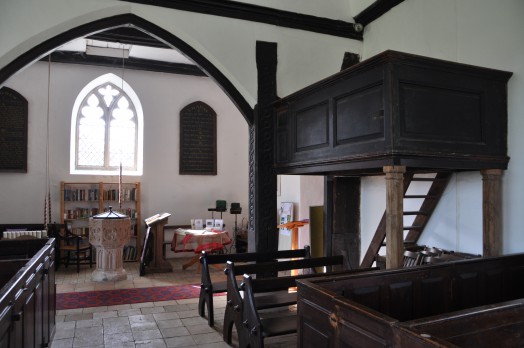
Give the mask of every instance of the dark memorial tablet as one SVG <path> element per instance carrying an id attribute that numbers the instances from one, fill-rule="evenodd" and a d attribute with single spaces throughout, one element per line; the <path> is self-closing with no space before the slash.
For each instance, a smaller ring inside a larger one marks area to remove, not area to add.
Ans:
<path id="1" fill-rule="evenodd" d="M 216 139 L 216 114 L 214 110 L 205 103 L 199 101 L 188 105 L 181 110 L 180 115 L 180 174 L 207 175 L 217 175 Z"/>
<path id="2" fill-rule="evenodd" d="M 28 102 L 21 94 L 7 87 L 0 88 L 0 171 L 5 172 L 27 172 L 27 150 L 28 118 Z"/>

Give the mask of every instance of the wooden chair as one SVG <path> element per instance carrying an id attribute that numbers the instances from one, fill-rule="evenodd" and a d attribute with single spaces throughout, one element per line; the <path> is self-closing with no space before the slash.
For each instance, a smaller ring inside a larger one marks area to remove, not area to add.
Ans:
<path id="1" fill-rule="evenodd" d="M 56 269 L 62 263 L 64 262 L 66 269 L 71 261 L 76 262 L 77 272 L 78 274 L 80 270 L 80 264 L 85 264 L 89 263 L 90 268 L 92 268 L 92 247 L 90 243 L 80 236 L 74 234 L 69 231 L 66 224 L 60 224 L 54 223 L 48 225 L 48 232 L 49 236 L 56 239 Z"/>

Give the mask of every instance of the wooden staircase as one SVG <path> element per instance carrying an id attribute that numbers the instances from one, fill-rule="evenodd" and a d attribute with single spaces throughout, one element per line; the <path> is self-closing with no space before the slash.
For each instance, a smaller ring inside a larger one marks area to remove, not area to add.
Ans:
<path id="1" fill-rule="evenodd" d="M 426 176 L 420 177 L 411 172 L 404 173 L 404 203 L 407 200 L 423 200 L 419 209 L 414 211 L 403 211 L 404 216 L 414 216 L 413 223 L 409 226 L 404 226 L 405 235 L 404 240 L 405 247 L 417 243 L 420 236 L 430 218 L 440 199 L 448 183 L 452 173 L 450 172 L 437 172 L 434 177 L 428 177 Z M 386 233 L 386 213 L 384 213 L 362 262 L 361 267 L 371 267 L 385 241 Z M 411 182 L 431 182 L 429 188 L 425 194 L 406 194 L 409 190 Z"/>

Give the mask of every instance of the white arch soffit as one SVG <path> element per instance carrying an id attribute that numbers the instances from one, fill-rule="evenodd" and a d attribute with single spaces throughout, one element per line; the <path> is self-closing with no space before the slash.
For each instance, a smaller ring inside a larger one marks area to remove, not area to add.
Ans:
<path id="1" fill-rule="evenodd" d="M 40 7 L 44 5 L 40 4 L 44 2 L 51 3 L 56 3 L 57 8 L 60 5 L 61 11 L 51 11 L 55 17 L 44 18 L 50 12 L 38 13 L 39 19 L 37 22 L 32 21 L 30 26 L 19 26 L 22 19 L 16 16 L 9 16 L 8 13 L 0 14 L 0 29 L 4 28 L 4 24 L 9 28 L 18 27 L 17 33 L 18 39 L 22 36 L 27 38 L 3 53 L 0 46 L 0 69 L 5 67 L 10 63 L 36 46 L 57 35 L 61 34 L 81 25 L 87 24 L 103 18 L 132 13 L 132 4 L 124 2 L 114 2 L 85 1 L 82 3 L 83 7 L 77 6 L 64 6 L 59 4 L 58 1 L 46 0 L 33 0 L 34 3 L 38 2 Z M 36 61 L 46 56 L 57 48 L 56 47 L 38 57 L 31 63 L 18 71 L 22 71 Z M 76 11 L 77 12 L 68 17 L 66 11 Z M 25 2 L 31 0 L 25 0 L 19 3 L 28 6 Z M 33 31 L 24 33 L 24 29 Z M 87 5 L 90 5 L 91 11 Z M 3 43 L 4 48 L 6 43 Z"/>
<path id="2" fill-rule="evenodd" d="M 161 21 L 165 18 L 155 18 L 150 14 L 139 10 L 147 5 L 135 5 L 131 13 L 152 23 L 169 32 L 188 45 L 209 61 L 209 63 L 219 70 L 235 88 L 246 100 L 253 109 L 257 102 L 257 98 L 251 94 L 237 78 L 222 64 L 220 60 L 200 43 L 196 38 L 184 29 L 176 25 L 180 22 L 172 19 L 165 24 Z M 155 36 L 139 27 L 134 26 L 137 29 L 142 30 L 149 35 L 151 35 L 160 41 L 171 47 L 171 43 L 167 42 L 162 39 Z M 223 18 L 229 23 L 238 20 L 229 18 Z M 190 60 L 192 60 L 192 58 L 186 55 L 185 52 L 179 51 Z M 198 14 L 204 16 L 211 16 L 207 14 Z M 180 10 L 170 10 L 173 11 L 184 12 Z M 213 79 L 213 76 L 208 76 L 212 79 Z M 221 86 L 215 81 L 217 85 Z"/>
<path id="3" fill-rule="evenodd" d="M 84 170 L 77 170 L 75 166 L 76 160 L 76 141 L 77 119 L 80 106 L 87 95 L 89 93 L 98 86 L 106 82 L 110 82 L 117 86 L 122 86 L 124 91 L 129 97 L 134 105 L 137 113 L 138 138 L 137 145 L 137 171 L 128 172 L 124 171 L 122 174 L 134 176 L 139 176 L 143 175 L 143 136 L 144 130 L 143 109 L 139 98 L 131 86 L 124 80 L 120 77 L 112 73 L 108 73 L 103 75 L 102 75 L 88 83 L 80 92 L 76 98 L 73 106 L 71 118 L 70 159 L 70 174 L 104 175 L 108 175 L 108 171 Z M 118 175 L 118 171 L 115 171 L 114 175 Z"/>
<path id="4" fill-rule="evenodd" d="M 87 4 L 95 8 L 86 13 L 79 13 L 87 7 L 72 6 L 64 7 L 57 18 L 50 18 L 46 21 L 40 18 L 39 22 L 49 26 L 43 28 L 41 27 L 33 28 L 32 35 L 22 42 L 0 56 L 0 68 L 4 67 L 11 62 L 37 45 L 57 35 L 61 34 L 79 26 L 84 25 L 105 18 L 126 14 L 133 14 L 144 19 L 176 36 L 194 49 L 205 58 L 223 74 L 246 100 L 252 108 L 256 103 L 256 99 L 232 73 L 209 51 L 192 35 L 188 34 L 186 30 L 176 26 L 176 21 L 172 21 L 166 25 L 162 22 L 162 18 L 156 18 L 150 14 L 142 11 L 149 6 L 122 2 L 115 2 L 105 3 L 84 1 L 82 5 Z M 46 56 L 58 47 L 37 57 L 36 61 Z M 76 13 L 72 13 L 69 17 L 62 11 L 71 11 L 76 9 Z M 0 18 L 3 22 L 4 17 L 0 14 Z M 160 40 L 168 45 L 172 45 L 170 43 Z M 52 0 L 39 0 L 52 2 Z M 136 26 L 137 29 L 142 30 L 142 28 Z M 27 67 L 25 67 L 19 70 L 21 71 Z M 12 21 L 16 21 L 15 17 Z"/>

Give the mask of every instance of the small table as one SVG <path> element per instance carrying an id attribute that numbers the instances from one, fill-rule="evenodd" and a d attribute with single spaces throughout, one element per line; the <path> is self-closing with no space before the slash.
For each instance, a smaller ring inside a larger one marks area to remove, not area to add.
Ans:
<path id="1" fill-rule="evenodd" d="M 175 252 L 195 252 L 195 256 L 189 261 L 182 266 L 184 270 L 198 261 L 200 256 L 201 251 L 211 252 L 215 251 L 222 250 L 224 246 L 230 244 L 232 242 L 227 231 L 215 231 L 183 229 L 180 228 L 175 230 L 172 241 L 171 250 Z"/>

